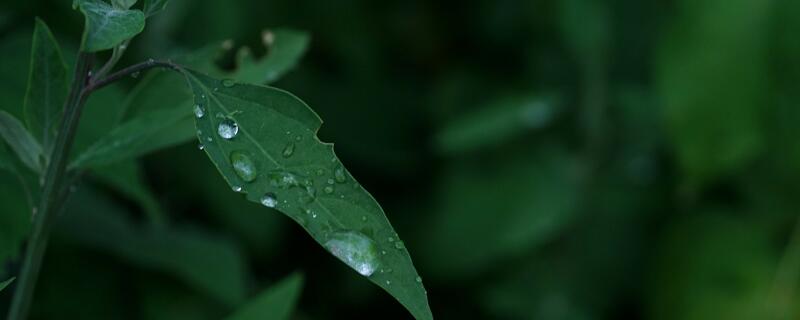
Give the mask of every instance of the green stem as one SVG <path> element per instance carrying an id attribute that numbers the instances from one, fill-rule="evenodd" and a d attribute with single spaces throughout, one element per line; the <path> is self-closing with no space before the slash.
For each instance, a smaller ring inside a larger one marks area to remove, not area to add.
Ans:
<path id="1" fill-rule="evenodd" d="M 27 318 L 43 257 L 46 250 L 49 232 L 52 227 L 53 221 L 62 204 L 64 188 L 68 187 L 64 183 L 68 158 L 78 124 L 83 104 L 86 98 L 85 86 L 87 85 L 93 54 L 81 52 L 77 61 L 74 76 L 69 95 L 64 107 L 64 113 L 57 136 L 44 177 L 41 196 L 37 212 L 33 217 L 33 228 L 28 244 L 18 284 L 12 300 L 8 320 L 21 320 Z"/>

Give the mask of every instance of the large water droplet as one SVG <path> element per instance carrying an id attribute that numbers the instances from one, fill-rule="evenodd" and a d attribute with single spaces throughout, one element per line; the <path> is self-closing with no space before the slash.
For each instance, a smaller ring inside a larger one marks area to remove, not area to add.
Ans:
<path id="1" fill-rule="evenodd" d="M 200 104 L 196 104 L 194 107 L 194 113 L 197 119 L 198 118 L 202 118 L 205 114 L 205 112 Z"/>
<path id="2" fill-rule="evenodd" d="M 238 151 L 233 151 L 230 156 L 230 160 L 233 168 L 235 172 L 240 178 L 246 182 L 250 182 L 256 179 L 257 173 L 256 167 L 251 159 L 245 153 Z"/>
<path id="3" fill-rule="evenodd" d="M 278 203 L 276 195 L 273 193 L 267 193 L 262 196 L 260 200 L 261 204 L 265 206 L 270 208 L 274 208 L 276 207 Z"/>
<path id="4" fill-rule="evenodd" d="M 343 183 L 347 180 L 346 179 L 345 173 L 343 167 L 340 166 L 336 168 L 334 172 L 334 177 L 336 181 L 336 182 Z"/>
<path id="5" fill-rule="evenodd" d="M 235 81 L 231 79 L 225 79 L 223 80 L 222 81 L 222 85 L 225 87 L 229 88 L 234 86 L 235 85 Z"/>
<path id="6" fill-rule="evenodd" d="M 218 132 L 219 136 L 225 139 L 231 139 L 235 137 L 238 133 L 239 129 L 238 124 L 234 121 L 230 119 L 225 119 L 219 123 L 218 128 Z"/>
<path id="7" fill-rule="evenodd" d="M 329 240 L 325 243 L 325 247 L 335 256 L 362 275 L 367 276 L 372 275 L 379 266 L 379 259 L 377 247 L 373 241 L 365 235 L 359 232 L 352 231 L 348 232 L 339 232 L 332 235 Z"/>
<path id="8" fill-rule="evenodd" d="M 294 152 L 295 148 L 295 144 L 291 142 L 289 142 L 285 147 L 283 150 L 282 154 L 284 158 L 288 158 L 292 156 Z"/>

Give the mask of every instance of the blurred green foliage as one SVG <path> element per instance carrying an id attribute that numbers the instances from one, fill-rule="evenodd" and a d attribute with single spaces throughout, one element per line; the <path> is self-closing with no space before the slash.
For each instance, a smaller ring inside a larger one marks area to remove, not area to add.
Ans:
<path id="1" fill-rule="evenodd" d="M 260 30 L 304 30 L 311 35 L 306 56 L 274 85 L 299 95 L 325 119 L 320 135 L 324 141 L 335 141 L 337 154 L 361 183 L 378 199 L 409 249 L 426 286 L 434 315 L 441 319 L 791 319 L 800 318 L 800 230 L 800 37 L 800 2 L 792 0 L 619 1 L 472 0 L 455 3 L 423 1 L 172 0 L 131 44 L 121 66 L 153 57 L 176 57 L 189 52 L 217 56 L 217 64 L 203 70 L 236 75 L 236 66 L 270 64 Z M 301 228 L 230 191 L 215 169 L 193 145 L 184 143 L 140 158 L 108 166 L 102 163 L 84 176 L 59 220 L 46 257 L 31 317 L 37 319 L 233 319 L 236 311 L 293 306 L 293 295 L 299 299 L 290 319 L 409 319 L 403 307 L 323 251 Z M 48 22 L 71 69 L 84 20 L 66 1 L 3 1 L 0 13 L 0 109 L 22 119 L 34 15 Z M 87 104 L 74 150 L 77 155 L 136 115 L 154 112 L 160 104 L 190 104 L 180 77 L 154 71 L 97 92 Z M 35 180 L 0 169 L 0 280 L 16 276 L 31 211 L 24 189 L 38 186 Z M 0 168 L 24 168 L 7 146 L 0 144 Z M 6 310 L 15 282 L 0 293 L 0 310 Z M 297 270 L 305 274 L 301 290 L 299 276 L 277 282 Z M 167 126 L 177 136 L 187 130 L 179 124 Z M 234 52 L 248 46 L 245 57 Z"/>

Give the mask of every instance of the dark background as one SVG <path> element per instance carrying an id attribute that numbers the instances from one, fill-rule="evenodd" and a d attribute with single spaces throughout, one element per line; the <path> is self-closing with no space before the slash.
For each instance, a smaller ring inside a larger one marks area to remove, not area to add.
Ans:
<path id="1" fill-rule="evenodd" d="M 274 85 L 302 97 L 325 121 L 319 136 L 336 144 L 336 152 L 355 177 L 376 197 L 406 245 L 427 288 L 434 316 L 439 319 L 799 319 L 800 203 L 800 1 L 790 0 L 690 0 L 656 1 L 621 0 L 319 1 L 173 0 L 133 42 L 121 65 L 183 52 L 229 39 L 262 55 L 261 30 L 285 26 L 311 33 L 311 48 L 295 70 Z M 214 319 L 229 314 L 237 305 L 212 292 L 243 290 L 248 297 L 296 270 L 307 278 L 294 319 L 407 319 L 411 316 L 392 298 L 326 253 L 301 229 L 284 216 L 248 202 L 231 191 L 192 142 L 146 156 L 139 161 L 140 179 L 151 195 L 136 198 L 89 173 L 73 197 L 51 241 L 32 314 L 38 319 Z M 83 23 L 82 16 L 65 1 L 4 1 L 0 6 L 0 109 L 21 106 L 27 74 L 29 40 L 35 15 L 47 21 L 67 56 L 74 54 Z M 7 173 L 0 176 L 0 256 L 2 280 L 16 273 L 29 207 Z M 163 260 L 146 258 L 172 239 L 199 238 L 204 246 L 184 248 L 208 256 L 211 263 L 232 255 L 236 260 L 225 275 L 198 263 L 198 277 L 240 280 L 243 289 L 221 280 L 200 291 Z M 88 212 L 103 217 L 113 213 L 121 231 L 143 226 L 154 214 L 164 214 L 167 237 L 128 237 L 75 217 Z M 138 79 L 130 79 L 106 92 L 109 103 L 117 102 Z M 0 311 L 8 308 L 9 291 L 0 293 Z M 217 62 L 232 68 L 233 53 Z M 81 124 L 102 133 L 104 123 Z"/>

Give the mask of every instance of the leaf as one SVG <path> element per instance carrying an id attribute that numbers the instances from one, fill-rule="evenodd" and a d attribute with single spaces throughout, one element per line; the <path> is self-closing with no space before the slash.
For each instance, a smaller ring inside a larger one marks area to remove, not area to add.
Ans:
<path id="1" fill-rule="evenodd" d="M 265 290 L 238 310 L 232 315 L 226 318 L 226 320 L 258 320 L 262 319 L 279 320 L 286 320 L 290 319 L 291 314 L 294 309 L 302 289 L 303 282 L 303 278 L 302 274 L 296 273 L 289 276 Z"/>
<path id="2" fill-rule="evenodd" d="M 156 14 L 164 9 L 169 1 L 170 0 L 145 0 L 144 5 L 144 12 L 145 16 L 149 18 L 151 16 Z"/>
<path id="3" fill-rule="evenodd" d="M 104 165 L 135 158 L 152 151 L 182 143 L 187 141 L 193 137 L 194 133 L 190 119 L 191 113 L 189 105 L 182 105 L 173 108 L 157 110 L 141 115 L 122 124 L 88 148 L 71 163 L 70 167 L 74 168 Z"/>
<path id="4" fill-rule="evenodd" d="M 242 82 L 250 83 L 267 84 L 275 82 L 290 70 L 294 68 L 307 49 L 310 39 L 309 35 L 305 32 L 288 29 L 277 29 L 273 31 L 265 31 L 262 36 L 262 40 L 268 51 L 267 56 L 259 60 L 255 60 L 248 48 L 242 48 L 237 54 L 237 68 L 229 77 Z"/>
<path id="5" fill-rule="evenodd" d="M 166 224 L 166 218 L 165 214 L 161 209 L 155 196 L 144 180 L 141 167 L 138 162 L 132 160 L 120 162 L 109 166 L 104 166 L 93 168 L 92 173 L 97 180 L 117 190 L 127 197 L 137 202 L 148 218 L 148 221 L 152 226 L 161 227 Z"/>
<path id="6" fill-rule="evenodd" d="M 24 103 L 25 118 L 29 129 L 42 145 L 44 150 L 50 150 L 53 144 L 68 89 L 68 83 L 67 68 L 57 43 L 46 24 L 41 20 L 37 18 L 33 35 L 28 83 Z"/>
<path id="7" fill-rule="evenodd" d="M 761 124 L 761 111 L 766 102 L 768 72 L 766 64 L 765 42 L 770 11 L 770 1 L 726 0 L 702 1 L 685 0 L 677 2 L 678 14 L 661 43 L 655 63 L 657 88 L 663 103 L 666 128 L 676 153 L 680 167 L 692 182 L 700 183 L 742 168 L 760 152 L 763 140 Z"/>
<path id="8" fill-rule="evenodd" d="M 124 9 L 128 9 L 134 5 L 137 1 L 138 0 L 111 0 L 111 4 L 116 8 Z"/>
<path id="9" fill-rule="evenodd" d="M 10 114 L 4 111 L 0 111 L 0 135 L 4 138 L 6 142 L 14 151 L 22 162 L 27 166 L 37 172 L 41 172 L 43 165 L 42 160 L 44 156 L 42 148 L 33 136 L 26 130 L 21 122 Z"/>
<path id="10" fill-rule="evenodd" d="M 472 112 L 468 112 L 447 124 L 439 131 L 436 137 L 437 147 L 444 153 L 466 152 L 494 145 L 527 132 L 545 127 L 550 124 L 558 111 L 558 105 L 550 99 L 535 95 L 516 95 L 504 97 L 490 103 L 481 109 Z"/>
<path id="11" fill-rule="evenodd" d="M 31 228 L 31 199 L 25 193 L 30 186 L 23 183 L 22 176 L 18 173 L 14 173 L 13 170 L 8 170 L 12 172 L 0 171 L 0 203 L 2 203 L 2 214 L 0 214 L 0 265 L 5 265 L 8 261 L 16 259 L 21 251 L 23 245 Z"/>
<path id="12" fill-rule="evenodd" d="M 2 291 L 4 289 L 16 279 L 17 278 L 13 277 L 9 279 L 2 282 L 0 282 L 0 291 Z"/>
<path id="13" fill-rule="evenodd" d="M 228 306 L 235 306 L 244 300 L 245 286 L 245 259 L 236 244 L 224 238 L 210 234 L 201 230 L 188 228 L 174 229 L 152 228 L 148 226 L 138 226 L 125 217 L 128 213 L 105 197 L 94 191 L 88 186 L 83 186 L 73 197 L 63 218 L 59 220 L 58 235 L 75 242 L 105 252 L 139 267 L 162 272 L 173 276 L 208 296 Z"/>
<path id="14" fill-rule="evenodd" d="M 432 319 L 425 290 L 420 282 L 409 255 L 378 204 L 346 171 L 334 154 L 332 144 L 322 143 L 315 135 L 322 122 L 308 106 L 290 93 L 270 87 L 234 83 L 230 80 L 219 81 L 193 71 L 183 70 L 195 97 L 195 102 L 205 111 L 204 116 L 196 119 L 198 134 L 209 157 L 232 188 L 245 193 L 248 200 L 272 206 L 295 220 L 318 242 L 342 258 L 348 252 L 367 257 L 358 272 L 366 275 L 374 271 L 368 279 L 390 293 L 418 319 Z M 336 247 L 344 241 L 340 237 L 359 238 L 348 247 Z M 380 273 L 378 266 L 395 272 Z M 231 160 L 238 160 L 233 166 Z"/>
<path id="15" fill-rule="evenodd" d="M 98 0 L 83 0 L 78 2 L 80 10 L 85 15 L 85 27 L 81 44 L 82 51 L 89 52 L 94 52 L 113 48 L 124 41 L 132 38 L 144 29 L 145 21 L 145 15 L 139 10 L 132 10 L 115 8 L 105 2 Z"/>

